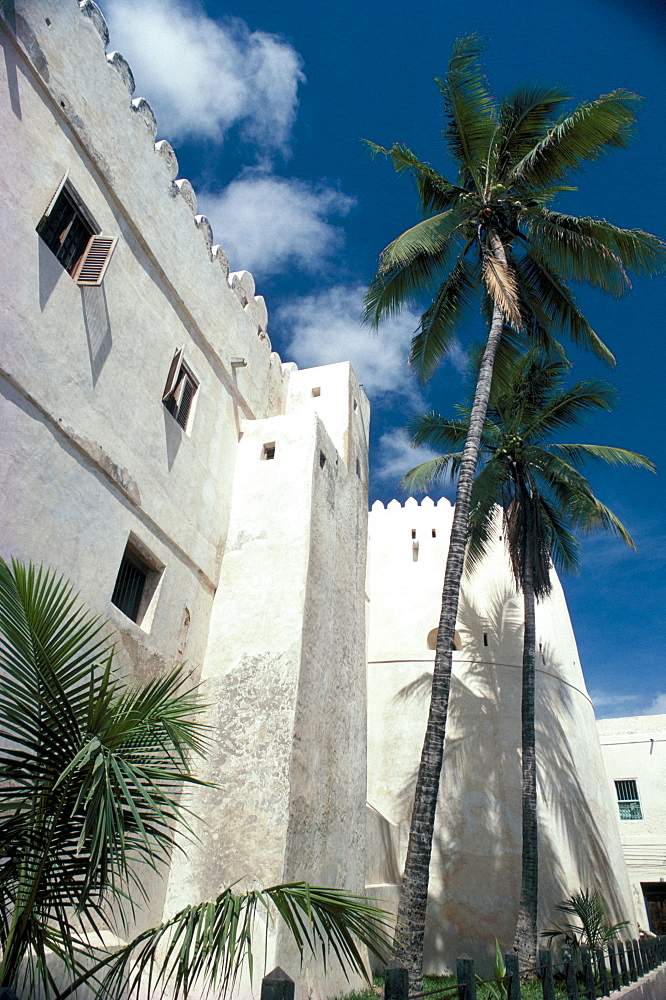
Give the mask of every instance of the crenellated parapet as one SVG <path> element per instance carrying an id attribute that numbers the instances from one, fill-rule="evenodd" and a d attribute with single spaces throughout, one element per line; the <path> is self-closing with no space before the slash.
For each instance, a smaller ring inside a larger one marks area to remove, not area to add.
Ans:
<path id="1" fill-rule="evenodd" d="M 429 511 L 436 507 L 447 511 L 452 509 L 452 503 L 445 497 L 441 497 L 436 503 L 430 496 L 425 496 L 420 502 L 414 497 L 408 497 L 403 505 L 398 499 L 393 499 L 385 506 L 383 502 L 379 500 L 375 501 L 371 507 L 371 512 L 377 512 L 385 510 L 391 512 L 395 512 L 402 510 L 409 512 L 413 511 L 418 508 Z"/>

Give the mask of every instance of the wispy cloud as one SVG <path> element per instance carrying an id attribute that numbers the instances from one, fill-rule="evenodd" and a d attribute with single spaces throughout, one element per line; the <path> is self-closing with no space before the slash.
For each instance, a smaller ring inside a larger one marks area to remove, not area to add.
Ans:
<path id="1" fill-rule="evenodd" d="M 224 247 L 229 257 L 232 269 L 249 269 L 259 277 L 280 273 L 292 266 L 309 273 L 318 273 L 330 257 L 344 242 L 344 230 L 328 221 L 331 216 L 345 216 L 355 204 L 354 198 L 326 185 L 312 185 L 294 178 L 283 178 L 257 170 L 247 170 L 216 195 L 201 193 L 198 200 L 201 209 L 211 220 L 217 241 Z"/>
<path id="2" fill-rule="evenodd" d="M 437 452 L 427 446 L 413 447 L 407 432 L 402 428 L 396 428 L 381 435 L 379 441 L 373 469 L 373 477 L 384 484 L 396 484 L 406 473 L 416 466 L 437 457 Z M 448 490 L 444 488 L 437 491 L 439 495 L 446 494 Z"/>
<path id="3" fill-rule="evenodd" d="M 161 135 L 169 139 L 204 138 L 221 141 L 233 126 L 238 126 L 242 139 L 255 147 L 259 157 L 287 152 L 298 103 L 297 86 L 305 79 L 299 54 L 283 39 L 276 35 L 250 29 L 242 19 L 233 17 L 211 18 L 199 3 L 189 0 L 101 0 L 111 33 L 111 45 L 123 53 L 131 65 L 140 93 L 148 99 L 158 116 Z"/>
<path id="4" fill-rule="evenodd" d="M 415 377 L 407 365 L 410 340 L 418 319 L 417 315 L 405 310 L 398 317 L 389 319 L 374 333 L 360 323 L 365 287 L 361 285 L 338 285 L 287 302 L 278 307 L 275 316 L 288 341 L 284 357 L 293 358 L 302 368 L 349 360 L 372 401 L 379 404 L 398 398 L 412 408 L 419 408 L 423 403 Z"/>
<path id="5" fill-rule="evenodd" d="M 611 692 L 598 689 L 589 691 L 595 708 L 595 713 L 598 719 L 606 719 L 652 715 L 666 715 L 666 693 L 661 693 L 654 695 L 643 693 L 630 694 L 621 692 Z"/>

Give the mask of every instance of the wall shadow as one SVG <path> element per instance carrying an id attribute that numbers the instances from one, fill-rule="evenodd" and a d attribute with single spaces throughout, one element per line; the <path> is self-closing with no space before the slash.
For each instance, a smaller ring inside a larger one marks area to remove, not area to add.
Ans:
<path id="1" fill-rule="evenodd" d="M 0 43 L 3 49 L 6 71 L 11 110 L 18 119 L 22 119 L 16 57 L 13 47 L 7 38 L 0 38 Z M 0 12 L 12 30 L 16 32 L 16 18 L 14 0 L 2 0 L 0 7 Z"/>
<path id="2" fill-rule="evenodd" d="M 104 285 L 89 287 L 81 287 L 81 293 L 84 322 L 88 347 L 93 386 L 97 383 L 99 376 L 112 348 L 112 336 Z"/>
<path id="3" fill-rule="evenodd" d="M 67 273 L 43 240 L 38 238 L 38 252 L 39 296 L 40 310 L 43 312 L 53 291 L 61 276 Z"/>
<path id="4" fill-rule="evenodd" d="M 163 412 L 168 470 L 171 471 L 183 439 L 184 432 L 180 426 L 164 406 L 162 408 Z"/>
<path id="5" fill-rule="evenodd" d="M 474 956 L 481 974 L 491 973 L 496 937 L 505 951 L 513 946 L 520 892 L 521 854 L 521 722 L 522 598 L 509 586 L 485 598 L 482 616 L 471 599 L 461 599 L 458 621 L 462 627 L 479 632 L 479 621 L 489 623 L 509 663 L 482 662 L 490 653 L 474 643 L 455 654 L 445 749 L 433 847 L 425 945 L 425 968 L 436 972 L 454 968 L 457 956 L 464 953 Z M 540 879 L 539 922 L 541 930 L 557 921 L 555 906 L 577 888 L 597 888 L 606 902 L 611 921 L 625 918 L 622 893 L 614 871 L 622 858 L 614 854 L 614 814 L 594 761 L 600 754 L 592 709 L 586 695 L 558 677 L 537 672 L 537 739 Z M 424 712 L 429 699 L 431 674 L 424 672 L 394 696 L 404 712 L 422 700 Z M 407 819 L 411 815 L 416 768 L 398 794 L 401 815 Z M 542 649 L 544 662 L 559 666 L 556 649 Z"/>

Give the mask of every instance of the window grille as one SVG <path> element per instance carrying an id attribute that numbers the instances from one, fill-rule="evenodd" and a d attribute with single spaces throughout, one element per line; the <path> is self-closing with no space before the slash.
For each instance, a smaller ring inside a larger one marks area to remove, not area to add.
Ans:
<path id="1" fill-rule="evenodd" d="M 172 360 L 163 396 L 164 406 L 182 428 L 186 430 L 192 407 L 198 388 L 198 383 L 188 368 L 182 361 L 183 349 L 177 351 Z"/>
<path id="2" fill-rule="evenodd" d="M 141 563 L 139 559 L 126 550 L 122 559 L 111 600 L 114 605 L 133 621 L 138 622 L 140 607 L 150 569 Z"/>
<path id="3" fill-rule="evenodd" d="M 620 817 L 621 820 L 642 820 L 642 811 L 637 788 L 637 783 L 635 779 L 626 779 L 624 780 L 615 780 L 615 785 Z"/>

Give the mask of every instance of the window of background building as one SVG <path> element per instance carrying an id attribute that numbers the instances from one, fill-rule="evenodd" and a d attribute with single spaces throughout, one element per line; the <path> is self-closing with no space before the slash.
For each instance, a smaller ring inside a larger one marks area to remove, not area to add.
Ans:
<path id="1" fill-rule="evenodd" d="M 619 809 L 619 815 L 621 820 L 641 820 L 643 817 L 637 789 L 637 783 L 635 779 L 626 779 L 624 780 L 615 780 L 615 786 Z"/>
<path id="2" fill-rule="evenodd" d="M 163 396 L 163 402 L 165 407 L 183 429 L 186 430 L 192 411 L 193 404 L 199 385 L 192 373 L 182 360 L 183 349 L 176 352 L 172 361 Z"/>

